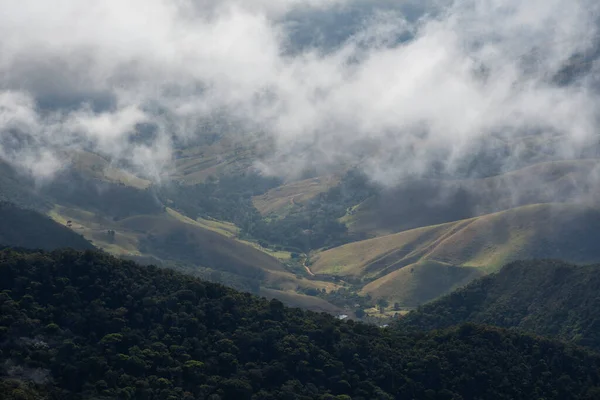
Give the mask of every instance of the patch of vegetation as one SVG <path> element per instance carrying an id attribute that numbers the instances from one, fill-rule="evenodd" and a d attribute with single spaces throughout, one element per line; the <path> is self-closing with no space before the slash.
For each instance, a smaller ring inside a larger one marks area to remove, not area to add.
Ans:
<path id="1" fill-rule="evenodd" d="M 298 291 L 306 295 L 318 297 L 323 299 L 343 309 L 362 310 L 372 307 L 374 303 L 370 295 L 364 296 L 359 295 L 356 289 L 351 287 L 343 287 L 336 290 L 332 290 L 328 291 L 310 287 L 298 288 Z"/>
<path id="2" fill-rule="evenodd" d="M 356 171 L 350 171 L 337 186 L 312 198 L 306 205 L 295 210 L 281 219 L 269 217 L 265 218 L 257 211 L 252 202 L 253 197 L 281 184 L 278 180 L 250 174 L 223 177 L 218 180 L 192 186 L 177 186 L 163 193 L 161 198 L 166 202 L 170 200 L 173 207 L 194 219 L 201 217 L 209 217 L 234 223 L 241 228 L 240 236 L 257 240 L 264 248 L 269 246 L 296 252 L 308 252 L 313 249 L 335 246 L 365 237 L 360 235 L 356 236 L 349 234 L 345 225 L 337 220 L 345 215 L 348 209 L 372 195 L 374 191 L 364 175 Z"/>
<path id="3" fill-rule="evenodd" d="M 422 330 L 439 329 L 467 322 L 483 323 L 508 328 L 516 328 L 537 334 L 555 337 L 600 350 L 600 265 L 577 266 L 558 261 L 545 260 L 537 261 L 519 261 L 508 264 L 497 273 L 478 279 L 465 287 L 454 292 L 409 314 L 401 320 L 400 326 L 405 329 L 418 329 Z"/>
<path id="4" fill-rule="evenodd" d="M 208 179 L 207 182 L 194 185 L 172 185 L 159 190 L 159 196 L 166 204 L 170 204 L 179 211 L 193 219 L 202 218 L 212 218 L 233 223 L 238 226 L 242 227 L 250 221 L 262 219 L 252 204 L 252 197 L 268 190 L 281 184 L 280 179 L 266 177 L 253 173 L 245 173 L 243 174 L 222 176 L 217 180 L 216 178 Z"/>
<path id="5" fill-rule="evenodd" d="M 340 321 L 331 316 L 287 308 L 277 300 L 269 301 L 167 270 L 141 266 L 100 253 L 70 251 L 21 253 L 5 250 L 0 252 L 0 378 L 0 399 L 32 398 L 38 394 L 51 398 L 69 399 L 134 398 L 159 399 L 190 399 L 194 398 L 256 400 L 293 399 L 348 400 L 408 398 L 429 399 L 596 399 L 600 391 L 600 357 L 564 344 L 508 331 L 469 324 L 453 329 L 423 334 L 409 334 L 359 323 Z"/>

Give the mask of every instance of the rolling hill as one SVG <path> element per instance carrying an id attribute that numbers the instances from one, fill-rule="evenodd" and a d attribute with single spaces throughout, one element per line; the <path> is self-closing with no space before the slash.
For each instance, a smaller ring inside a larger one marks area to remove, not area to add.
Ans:
<path id="1" fill-rule="evenodd" d="M 278 300 L 269 301 L 167 270 L 141 266 L 92 251 L 35 252 L 26 254 L 5 250 L 0 252 L 0 305 L 3 311 L 0 317 L 0 397 L 4 399 L 74 398 L 85 399 L 123 398 L 297 399 L 344 400 L 409 398 L 426 399 L 595 399 L 600 391 L 600 357 L 570 345 L 509 331 L 470 324 L 442 331 L 414 334 L 359 323 L 341 321 L 329 315 L 286 308 Z"/>
<path id="2" fill-rule="evenodd" d="M 579 266 L 551 260 L 514 262 L 507 265 L 498 272 L 477 280 L 458 290 L 405 316 L 398 324 L 404 329 L 440 329 L 466 322 L 480 323 L 509 328 L 516 328 L 541 335 L 550 336 L 578 344 L 600 349 L 600 265 Z"/>
<path id="3" fill-rule="evenodd" d="M 348 244 L 316 254 L 311 269 L 313 273 L 361 279 L 364 284 L 361 293 L 414 305 L 436 297 L 482 274 L 490 272 L 513 260 L 553 257 L 579 263 L 600 262 L 600 248 L 597 244 L 596 233 L 600 228 L 600 209 L 574 204 L 539 204 L 531 205 L 460 221 L 417 229 Z M 470 267 L 467 271 L 458 272 L 455 267 Z M 431 288 L 444 289 L 437 293 Z M 427 292 L 434 297 L 422 296 Z M 408 294 L 415 293 L 415 298 Z"/>
<path id="4" fill-rule="evenodd" d="M 280 180 L 249 172 L 254 161 L 269 145 L 258 139 L 243 144 L 233 135 L 192 144 L 177 151 L 175 168 L 161 185 L 154 185 L 112 164 L 102 156 L 87 152 L 69 154 L 69 166 L 53 180 L 38 187 L 19 184 L 20 174 L 0 170 L 0 192 L 45 205 L 41 209 L 62 225 L 72 220 L 72 229 L 109 253 L 142 261 L 173 265 L 179 263 L 235 275 L 252 281 L 253 292 L 258 293 L 257 284 L 290 300 L 289 304 L 315 304 L 326 297 L 304 296 L 306 289 L 335 290 L 342 288 L 377 301 L 382 298 L 406 307 L 415 307 L 450 291 L 513 260 L 552 257 L 578 263 L 600 262 L 600 253 L 593 239 L 595 230 L 600 226 L 600 213 L 592 205 L 599 191 L 592 178 L 600 172 L 600 161 L 593 159 L 541 162 L 495 176 L 473 179 L 424 179 L 404 181 L 393 187 L 382 187 L 372 183 L 358 169 L 346 171 L 346 175 L 326 176 L 284 183 Z M 351 296 L 342 304 L 352 308 Z M 321 309 L 340 309 L 326 303 Z"/>
<path id="5" fill-rule="evenodd" d="M 531 204 L 576 202 L 580 203 L 593 202 L 600 193 L 600 187 L 595 183 L 600 173 L 600 161 L 595 159 L 543 162 L 502 174 L 480 179 L 445 180 L 425 179 L 403 181 L 392 187 L 383 189 L 377 194 L 354 208 L 351 214 L 346 216 L 344 220 L 352 232 L 366 233 L 372 236 L 379 236 L 421 227 L 435 225 L 479 216 Z"/>
<path id="6" fill-rule="evenodd" d="M 176 266 L 182 263 L 186 265 L 184 271 L 195 275 L 194 266 L 210 269 L 216 273 L 223 272 L 232 274 L 252 287 L 254 292 L 259 293 L 259 284 L 266 295 L 274 294 L 289 304 L 302 305 L 307 309 L 336 311 L 340 308 L 320 299 L 295 293 L 298 287 L 330 291 L 336 289 L 337 285 L 328 281 L 310 280 L 302 278 L 285 266 L 284 262 L 289 260 L 290 254 L 286 252 L 268 250 L 254 243 L 241 240 L 236 237 L 238 232 L 235 225 L 201 219 L 194 221 L 169 208 L 160 214 L 134 216 L 115 221 L 84 210 L 60 206 L 56 206 L 50 214 L 54 220 L 62 224 L 70 220 L 72 229 L 91 241 L 95 246 L 112 254 L 150 264 Z"/>

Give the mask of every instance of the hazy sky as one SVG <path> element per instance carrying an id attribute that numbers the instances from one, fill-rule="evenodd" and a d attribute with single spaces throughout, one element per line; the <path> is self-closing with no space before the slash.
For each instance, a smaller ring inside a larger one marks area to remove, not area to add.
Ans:
<path id="1" fill-rule="evenodd" d="M 554 138 L 561 157 L 571 158 L 596 137 L 598 95 L 595 89 L 596 66 L 589 62 L 589 71 L 572 85 L 558 85 L 554 77 L 573 55 L 589 53 L 597 38 L 598 0 L 473 0 L 414 2 L 373 1 L 329 0 L 105 0 L 91 3 L 78 0 L 0 0 L 0 156 L 40 176 L 49 176 L 63 165 L 62 149 L 87 148 L 133 162 L 134 167 L 157 175 L 171 160 L 171 137 L 190 137 L 201 120 L 221 111 L 275 138 L 277 152 L 263 167 L 291 174 L 298 172 L 307 159 L 324 165 L 334 160 L 359 158 L 370 174 L 383 181 L 426 172 L 437 161 L 450 173 L 476 150 L 501 143 L 515 144 L 502 161 L 508 169 L 523 150 L 522 138 L 533 133 Z M 141 123 L 156 124 L 157 133 L 143 142 L 130 139 L 135 126 Z M 402 13 L 412 9 L 409 19 Z"/>

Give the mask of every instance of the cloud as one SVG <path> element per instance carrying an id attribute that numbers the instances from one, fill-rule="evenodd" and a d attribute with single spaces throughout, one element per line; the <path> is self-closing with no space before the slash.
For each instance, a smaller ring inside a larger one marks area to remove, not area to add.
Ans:
<path id="1" fill-rule="evenodd" d="M 84 148 L 110 155 L 117 161 L 126 159 L 133 168 L 157 180 L 171 162 L 172 141 L 194 137 L 197 124 L 218 113 L 240 122 L 251 132 L 258 128 L 274 139 L 276 152 L 262 162 L 266 169 L 289 175 L 298 174 L 307 163 L 325 166 L 340 162 L 361 164 L 375 179 L 390 183 L 407 176 L 423 176 L 434 170 L 447 175 L 479 173 L 463 167 L 478 154 L 493 154 L 498 145 L 510 149 L 497 163 L 502 171 L 522 164 L 532 143 L 557 158 L 575 158 L 596 139 L 598 99 L 595 64 L 584 57 L 597 47 L 597 19 L 600 5 L 591 0 L 485 0 L 373 2 L 358 0 L 217 1 L 207 0 L 109 0 L 84 5 L 77 1 L 0 0 L 0 88 L 0 157 L 39 175 L 50 175 L 62 166 L 61 151 Z M 590 67 L 574 84 L 562 85 L 554 77 L 580 55 Z M 140 126 L 152 126 L 152 133 L 140 140 Z M 314 31 L 332 38 L 326 45 L 315 39 Z"/>

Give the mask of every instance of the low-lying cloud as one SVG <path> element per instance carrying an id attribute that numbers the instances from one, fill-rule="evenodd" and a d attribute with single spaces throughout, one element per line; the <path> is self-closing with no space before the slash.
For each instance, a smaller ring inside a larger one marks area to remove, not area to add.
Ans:
<path id="1" fill-rule="evenodd" d="M 597 22 L 600 4 L 592 0 L 475 0 L 404 2 L 348 0 L 224 1 L 202 0 L 109 0 L 84 4 L 77 0 L 0 0 L 0 143 L 0 157 L 39 176 L 50 176 L 64 166 L 64 151 L 87 148 L 127 162 L 134 168 L 157 180 L 171 162 L 172 142 L 193 138 L 201 121 L 218 113 L 243 123 L 249 133 L 259 129 L 274 139 L 276 152 L 261 162 L 264 169 L 294 176 L 307 164 L 328 165 L 342 161 L 359 164 L 379 181 L 392 182 L 402 177 L 427 175 L 433 170 L 445 175 L 472 174 L 472 158 L 492 156 L 499 170 L 515 168 L 534 151 L 556 158 L 577 158 L 596 141 L 598 121 L 597 67 L 592 57 L 598 46 Z M 566 84 L 559 79 L 566 66 L 578 71 L 577 79 Z M 140 141 L 140 126 L 152 126 L 152 134 Z"/>

